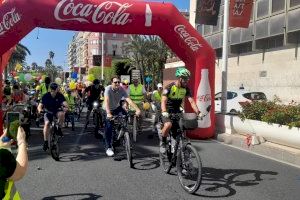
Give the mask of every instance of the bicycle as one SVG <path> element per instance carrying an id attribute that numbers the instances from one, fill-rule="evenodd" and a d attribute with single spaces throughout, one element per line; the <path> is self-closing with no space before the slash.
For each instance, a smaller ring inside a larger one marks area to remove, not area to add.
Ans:
<path id="1" fill-rule="evenodd" d="M 60 155 L 59 147 L 59 143 L 60 137 L 58 135 L 58 121 L 57 117 L 53 114 L 54 113 L 49 111 L 45 111 L 41 113 L 44 114 L 49 114 L 53 115 L 53 119 L 51 123 L 50 124 L 50 132 L 48 137 L 48 143 L 51 155 L 54 160 L 59 161 L 59 153 Z"/>
<path id="2" fill-rule="evenodd" d="M 113 133 L 116 133 L 117 137 L 116 136 L 116 140 L 121 142 L 126 151 L 127 158 L 130 168 L 134 167 L 133 166 L 132 146 L 131 137 L 132 139 L 132 133 L 131 135 L 128 129 L 128 120 L 129 116 L 128 114 L 126 115 L 117 115 L 112 117 L 114 118 L 110 119 L 114 122 L 113 125 Z"/>
<path id="3" fill-rule="evenodd" d="M 182 113 L 176 113 L 170 114 L 171 121 L 178 121 L 179 129 L 176 128 L 176 134 L 174 129 L 172 128 L 168 137 L 167 138 L 167 150 L 165 154 L 159 153 L 162 166 L 165 173 L 169 174 L 172 168 L 176 167 L 179 180 L 181 185 L 185 191 L 191 194 L 195 193 L 199 189 L 202 179 L 202 164 L 201 159 L 199 154 L 195 148 L 186 136 L 185 130 L 189 130 L 197 128 L 198 124 L 196 114 L 194 119 L 188 120 L 184 118 Z M 196 163 L 191 162 L 194 158 Z M 174 137 L 175 135 L 175 141 Z"/>

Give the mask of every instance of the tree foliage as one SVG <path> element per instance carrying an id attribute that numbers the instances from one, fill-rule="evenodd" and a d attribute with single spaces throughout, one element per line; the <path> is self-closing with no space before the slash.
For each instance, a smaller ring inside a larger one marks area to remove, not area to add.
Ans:
<path id="1" fill-rule="evenodd" d="M 164 65 L 169 55 L 173 54 L 171 51 L 161 39 L 157 36 L 147 36 L 131 35 L 131 41 L 125 44 L 123 49 L 131 63 L 130 71 L 135 68 L 140 70 L 142 75 L 142 81 L 146 75 L 153 75 L 153 84 L 160 82 L 162 82 L 163 78 L 163 73 Z"/>

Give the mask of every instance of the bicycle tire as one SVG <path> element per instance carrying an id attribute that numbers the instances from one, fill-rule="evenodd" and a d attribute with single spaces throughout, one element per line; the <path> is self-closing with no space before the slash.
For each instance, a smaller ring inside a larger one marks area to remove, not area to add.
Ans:
<path id="1" fill-rule="evenodd" d="M 124 136 L 124 140 L 127 157 L 127 159 L 129 163 L 130 168 L 134 167 L 133 166 L 133 161 L 131 148 L 131 144 L 129 132 L 125 132 Z"/>
<path id="2" fill-rule="evenodd" d="M 133 141 L 136 142 L 137 140 L 137 120 L 136 116 L 133 116 L 133 126 L 132 124 L 133 130 L 132 129 L 133 136 Z"/>
<path id="3" fill-rule="evenodd" d="M 53 127 L 52 127 L 49 137 L 50 137 L 49 139 L 49 143 L 50 151 L 51 155 L 54 160 L 59 161 L 59 148 L 58 137 L 56 133 L 56 132 Z"/>
<path id="4" fill-rule="evenodd" d="M 178 151 L 177 156 L 176 166 L 178 178 L 181 185 L 183 189 L 187 192 L 191 194 L 195 193 L 199 188 L 202 180 L 202 164 L 200 156 L 196 149 L 190 144 L 188 144 Z M 195 167 L 189 163 L 184 164 L 189 166 L 188 169 L 183 169 L 183 163 L 182 161 L 186 162 L 185 159 L 182 159 L 182 154 L 183 156 L 186 152 L 187 151 L 188 151 L 194 155 L 196 159 L 196 163 L 198 167 L 197 169 L 193 168 Z M 195 180 L 195 184 L 191 185 L 187 185 L 183 182 L 185 178 L 191 178 L 193 182 Z M 182 171 L 185 170 L 185 172 Z"/>
<path id="5" fill-rule="evenodd" d="M 94 122 L 95 126 L 94 131 L 95 138 L 99 133 L 98 133 L 100 125 L 99 122 L 100 124 L 99 119 L 99 118 L 97 113 L 94 113 Z"/>
<path id="6" fill-rule="evenodd" d="M 164 172 L 167 174 L 169 174 L 172 168 L 172 160 L 171 145 L 169 145 L 167 146 L 167 150 L 166 154 L 163 154 L 159 152 L 160 162 Z"/>

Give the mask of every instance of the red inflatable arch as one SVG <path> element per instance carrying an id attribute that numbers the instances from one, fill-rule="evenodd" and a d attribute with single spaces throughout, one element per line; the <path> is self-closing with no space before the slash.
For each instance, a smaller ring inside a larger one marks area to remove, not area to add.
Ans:
<path id="1" fill-rule="evenodd" d="M 151 35 L 158 35 L 186 65 L 187 68 L 191 71 L 192 75 L 189 85 L 193 93 L 195 99 L 200 106 L 200 111 L 205 112 L 208 105 L 212 107 L 206 118 L 199 125 L 200 128 L 190 133 L 190 137 L 197 139 L 204 138 L 208 138 L 214 135 L 215 128 L 214 99 L 210 97 L 214 94 L 214 77 L 215 55 L 214 51 L 210 46 L 189 23 L 182 15 L 173 4 L 167 3 L 137 1 L 131 0 L 36 0 L 6 0 L 0 7 L 0 55 L 4 55 L 11 48 L 15 45 L 25 36 L 36 27 L 81 31 Z M 186 106 L 187 111 L 191 110 L 190 106 Z"/>

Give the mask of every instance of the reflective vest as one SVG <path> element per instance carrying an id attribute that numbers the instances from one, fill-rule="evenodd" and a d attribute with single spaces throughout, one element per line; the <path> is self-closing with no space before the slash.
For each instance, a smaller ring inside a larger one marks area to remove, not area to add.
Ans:
<path id="1" fill-rule="evenodd" d="M 170 92 L 169 93 L 168 98 L 172 100 L 172 99 L 175 100 L 181 100 L 185 98 L 186 94 L 186 88 L 179 88 L 175 85 L 174 84 L 171 88 Z"/>
<path id="2" fill-rule="evenodd" d="M 39 96 L 41 98 L 48 92 L 50 91 L 50 85 L 48 86 L 48 90 L 45 83 L 42 83 L 40 87 L 40 91 Z"/>
<path id="3" fill-rule="evenodd" d="M 135 88 L 134 84 L 132 84 L 129 86 L 130 90 L 130 95 L 129 93 L 131 100 L 136 104 L 140 104 L 144 99 L 143 90 L 143 86 L 144 85 L 140 84 L 136 87 Z"/>
<path id="4" fill-rule="evenodd" d="M 75 107 L 75 97 L 71 95 L 65 94 L 67 95 L 64 95 L 68 104 L 71 111 L 73 111 Z"/>
<path id="5" fill-rule="evenodd" d="M 5 186 L 5 190 L 4 190 L 6 195 L 4 196 L 3 200 L 21 200 L 20 194 L 19 193 L 16 189 L 15 185 L 13 181 L 8 181 Z"/>
<path id="6" fill-rule="evenodd" d="M 153 100 L 157 102 L 161 102 L 161 93 L 159 93 L 156 89 L 153 93 Z"/>

